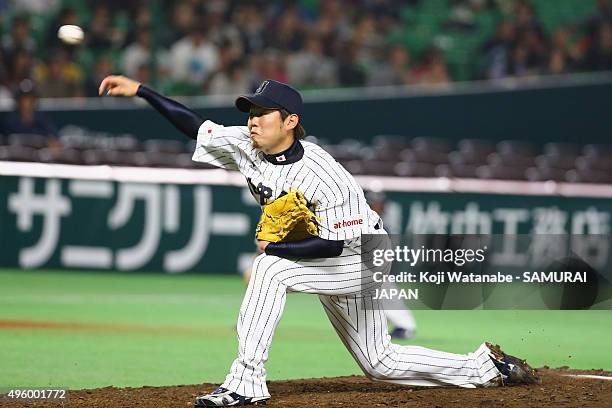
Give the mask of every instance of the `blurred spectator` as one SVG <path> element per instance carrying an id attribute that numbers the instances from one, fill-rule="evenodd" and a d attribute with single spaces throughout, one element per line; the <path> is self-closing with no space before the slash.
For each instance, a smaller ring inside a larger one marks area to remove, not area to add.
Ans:
<path id="1" fill-rule="evenodd" d="M 532 30 L 521 33 L 512 51 L 509 73 L 514 76 L 519 77 L 539 74 L 545 64 L 546 58 L 546 51 L 545 46 L 537 30 Z"/>
<path id="2" fill-rule="evenodd" d="M 136 40 L 133 44 L 128 45 L 123 53 L 122 61 L 123 65 L 123 71 L 127 76 L 134 77 L 140 66 L 144 64 L 149 64 L 152 56 L 152 37 L 150 29 L 147 27 L 141 27 L 136 34 Z"/>
<path id="3" fill-rule="evenodd" d="M 109 49 L 115 43 L 120 41 L 117 31 L 113 28 L 111 11 L 105 4 L 97 3 L 94 9 L 87 33 L 88 46 L 95 51 L 100 51 Z"/>
<path id="4" fill-rule="evenodd" d="M 359 65 L 367 72 L 371 71 L 379 57 L 385 44 L 384 38 L 379 32 L 376 20 L 373 14 L 366 14 L 361 17 L 354 27 L 351 37 L 356 47 L 356 59 Z"/>
<path id="5" fill-rule="evenodd" d="M 378 24 L 382 33 L 386 33 L 384 34 L 387 35 L 392 32 L 401 28 L 402 24 L 400 15 L 400 11 L 402 7 L 402 3 L 398 2 L 394 6 L 387 8 L 383 8 L 377 11 L 376 7 L 373 10 L 374 14 L 377 16 Z M 391 1 L 392 3 L 395 1 Z"/>
<path id="6" fill-rule="evenodd" d="M 253 81 L 260 83 L 264 79 L 272 79 L 283 82 L 288 82 L 288 76 L 282 58 L 282 54 L 276 50 L 271 49 L 262 53 L 262 56 L 254 56 L 252 60 L 253 67 L 255 68 Z"/>
<path id="7" fill-rule="evenodd" d="M 317 19 L 312 24 L 310 32 L 314 33 L 321 39 L 324 49 L 324 53 L 329 56 L 336 55 L 338 42 L 340 38 L 346 38 L 350 36 L 350 24 L 346 15 L 342 14 L 341 9 L 337 9 L 338 1 L 325 2 L 320 4 L 321 9 L 321 13 Z"/>
<path id="8" fill-rule="evenodd" d="M 105 77 L 114 73 L 114 65 L 113 61 L 109 55 L 103 55 L 98 58 L 94 65 L 92 75 L 88 79 L 86 83 L 86 95 L 90 97 L 98 97 L 98 92 L 99 86 L 101 82 Z"/>
<path id="9" fill-rule="evenodd" d="M 552 54 L 556 51 L 562 51 L 567 61 L 568 67 L 571 70 L 575 69 L 578 65 L 583 56 L 579 44 L 573 44 L 570 42 L 571 34 L 569 27 L 559 27 L 553 34 L 550 46 Z"/>
<path id="10" fill-rule="evenodd" d="M 589 32 L 589 35 L 593 38 L 596 36 L 600 26 L 604 23 L 612 24 L 612 0 L 597 0 L 597 8 L 595 12 L 588 18 L 586 22 L 586 26 Z"/>
<path id="11" fill-rule="evenodd" d="M 133 26 L 137 29 L 139 29 L 147 27 L 151 27 L 153 23 L 153 17 L 151 9 L 148 4 L 144 4 L 134 9 L 134 10 L 131 14 L 131 18 L 135 24 Z"/>
<path id="12" fill-rule="evenodd" d="M 294 6 L 283 11 L 278 18 L 274 27 L 266 31 L 266 44 L 271 48 L 287 52 L 296 51 L 302 48 L 303 46 L 305 35 L 305 26 L 300 18 L 298 8 Z"/>
<path id="13" fill-rule="evenodd" d="M 4 55 L 7 61 L 10 61 L 15 58 L 17 54 L 23 50 L 32 54 L 36 51 L 36 44 L 31 34 L 31 28 L 29 20 L 26 16 L 20 15 L 13 18 L 11 25 L 11 29 L 10 36 L 4 38 L 3 41 L 2 47 Z"/>
<path id="14" fill-rule="evenodd" d="M 451 81 L 445 61 L 442 52 L 436 48 L 432 48 L 427 53 L 423 62 L 413 68 L 410 72 L 410 82 L 417 84 L 442 85 L 450 82 Z"/>
<path id="15" fill-rule="evenodd" d="M 585 68 L 588 70 L 597 71 L 612 70 L 612 23 L 602 23 L 600 26 L 594 41 L 586 56 L 585 63 Z"/>
<path id="16" fill-rule="evenodd" d="M 352 30 L 352 24 L 351 19 L 356 11 L 355 7 L 349 7 L 340 0 L 328 0 L 319 2 L 319 20 L 323 22 L 327 29 L 336 33 L 337 38 L 342 39 L 348 39 Z M 326 33 L 319 32 L 319 34 L 324 34 Z"/>
<path id="17" fill-rule="evenodd" d="M 258 52 L 264 49 L 265 45 L 264 35 L 264 31 L 266 27 L 266 22 L 263 13 L 262 14 L 255 4 L 239 4 L 231 16 L 231 23 L 239 30 L 244 49 L 244 52 L 249 54 Z"/>
<path id="18" fill-rule="evenodd" d="M 170 46 L 180 40 L 188 36 L 196 23 L 196 9 L 192 4 L 186 1 L 175 3 L 171 12 L 170 28 L 166 33 L 163 43 L 166 46 Z"/>
<path id="19" fill-rule="evenodd" d="M 235 90 L 239 91 L 235 93 L 248 93 L 251 88 L 250 79 L 246 71 L 246 68 L 243 62 L 241 62 L 241 51 L 232 46 L 230 40 L 224 40 L 219 47 L 219 60 L 218 69 L 210 75 L 208 81 L 204 87 L 208 93 L 217 95 L 222 94 L 231 94 Z"/>
<path id="20" fill-rule="evenodd" d="M 173 45 L 170 50 L 169 57 L 171 61 L 171 76 L 173 80 L 190 85 L 197 86 L 201 86 L 211 73 L 216 70 L 219 62 L 219 58 L 217 49 L 209 40 L 204 30 L 199 24 L 195 24 L 188 36 L 180 40 Z"/>
<path id="21" fill-rule="evenodd" d="M 149 31 L 150 35 L 150 40 L 151 48 L 153 45 L 153 33 L 156 33 L 156 46 L 158 54 L 156 58 L 160 58 L 163 51 L 162 43 L 164 39 L 164 34 L 168 31 L 166 26 L 156 27 L 152 9 L 148 3 L 140 4 L 144 0 L 133 0 L 134 4 L 128 12 L 121 17 L 127 18 L 128 24 L 123 23 L 120 16 L 118 25 L 122 27 L 119 35 L 123 37 L 122 43 L 120 45 L 124 52 L 131 45 L 139 43 L 139 36 L 142 31 Z"/>
<path id="22" fill-rule="evenodd" d="M 206 3 L 207 16 L 206 21 L 206 26 L 208 30 L 208 35 L 212 43 L 230 48 L 233 55 L 240 58 L 244 53 L 244 46 L 240 30 L 234 24 L 226 22 L 225 14 L 228 10 L 228 4 L 224 1 L 210 1 Z"/>
<path id="23" fill-rule="evenodd" d="M 218 70 L 227 70 L 235 62 L 242 59 L 242 54 L 239 48 L 234 47 L 230 40 L 222 40 L 218 43 L 217 49 L 218 51 L 219 61 L 217 65 Z"/>
<path id="24" fill-rule="evenodd" d="M 8 86 L 15 89 L 21 81 L 25 79 L 30 79 L 33 77 L 34 59 L 31 53 L 24 49 L 17 49 L 13 55 L 12 53 L 11 59 L 6 59 L 9 63 L 7 67 L 8 77 Z"/>
<path id="25" fill-rule="evenodd" d="M 357 51 L 355 44 L 350 41 L 347 41 L 340 45 L 340 50 L 338 58 L 338 79 L 341 86 L 364 86 L 366 79 L 366 75 L 363 68 L 358 65 L 356 57 Z"/>
<path id="26" fill-rule="evenodd" d="M 48 59 L 47 64 L 39 65 L 35 76 L 38 84 L 38 92 L 40 96 L 45 98 L 52 97 L 80 97 L 84 96 L 83 84 L 84 80 L 84 74 L 80 66 L 69 59 L 69 54 L 65 50 L 60 48 L 53 51 Z"/>
<path id="27" fill-rule="evenodd" d="M 501 22 L 498 26 L 496 32 L 495 37 L 488 41 L 482 46 L 482 50 L 485 59 L 484 76 L 487 79 L 498 79 L 503 78 L 509 75 L 509 67 L 512 50 L 512 46 L 514 39 L 515 27 L 513 23 L 507 20 Z"/>
<path id="28" fill-rule="evenodd" d="M 551 53 L 549 58 L 548 65 L 543 73 L 547 74 L 556 75 L 564 74 L 569 72 L 569 68 L 568 64 L 567 57 L 564 51 L 559 49 L 554 49 Z"/>
<path id="29" fill-rule="evenodd" d="M 7 115 L 2 128 L 2 132 L 6 134 L 35 134 L 53 136 L 54 132 L 53 126 L 43 113 L 36 111 L 37 100 L 37 96 L 31 80 L 27 79 L 20 82 L 15 97 L 15 110 Z"/>
<path id="30" fill-rule="evenodd" d="M 544 31 L 542 25 L 536 16 L 534 8 L 531 2 L 527 0 L 518 0 L 515 4 L 513 12 L 515 21 L 514 21 L 517 34 L 518 33 L 530 33 L 537 36 L 541 41 L 544 37 Z"/>
<path id="31" fill-rule="evenodd" d="M 373 70 L 368 79 L 368 86 L 378 86 L 401 85 L 407 84 L 410 79 L 410 54 L 407 48 L 402 45 L 395 45 L 389 49 L 387 57 L 385 61 Z"/>
<path id="32" fill-rule="evenodd" d="M 9 84 L 9 78 L 2 51 L 0 48 L 0 109 L 7 109 L 11 107 L 13 103 L 12 95 L 10 91 Z"/>
<path id="33" fill-rule="evenodd" d="M 213 95 L 233 95 L 249 93 L 252 91 L 252 85 L 244 64 L 238 61 L 235 61 L 230 64 L 226 70 L 220 70 L 215 73 L 210 80 L 207 93 Z"/>
<path id="34" fill-rule="evenodd" d="M 304 49 L 289 55 L 287 61 L 287 72 L 289 82 L 296 86 L 301 87 L 307 86 L 314 87 L 329 87 L 337 84 L 336 72 L 337 70 L 335 63 L 332 59 L 324 55 L 322 42 L 316 35 L 310 35 L 306 41 Z"/>
<path id="35" fill-rule="evenodd" d="M 529 49 L 526 44 L 523 42 L 516 45 L 512 51 L 509 67 L 509 72 L 512 76 L 521 77 L 535 74 L 539 68 L 536 61 L 530 53 Z"/>

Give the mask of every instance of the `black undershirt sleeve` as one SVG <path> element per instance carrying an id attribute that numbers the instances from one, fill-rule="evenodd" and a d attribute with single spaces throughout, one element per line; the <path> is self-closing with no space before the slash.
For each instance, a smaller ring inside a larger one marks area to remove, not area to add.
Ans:
<path id="1" fill-rule="evenodd" d="M 174 125 L 178 129 L 187 136 L 193 139 L 197 139 L 198 131 L 204 120 L 199 115 L 183 105 L 171 99 L 159 94 L 153 90 L 141 84 L 137 91 L 137 95 L 144 99 Z"/>
<path id="2" fill-rule="evenodd" d="M 344 241 L 338 241 L 326 240 L 319 237 L 314 237 L 299 241 L 271 243 L 266 246 L 265 253 L 269 255 L 273 255 L 284 258 L 304 258 L 304 259 L 337 257 L 342 253 Z"/>

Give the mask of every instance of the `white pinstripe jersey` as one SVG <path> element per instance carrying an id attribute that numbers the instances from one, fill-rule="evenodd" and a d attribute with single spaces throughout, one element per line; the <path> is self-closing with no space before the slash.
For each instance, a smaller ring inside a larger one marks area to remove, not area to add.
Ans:
<path id="1" fill-rule="evenodd" d="M 266 204 L 285 194 L 292 189 L 296 189 L 303 193 L 312 211 L 318 218 L 319 236 L 324 239 L 349 241 L 366 233 L 382 233 L 382 223 L 377 213 L 371 210 L 365 199 L 363 191 L 352 176 L 322 148 L 310 142 L 300 141 L 301 147 L 296 145 L 291 153 L 299 152 L 303 149 L 303 155 L 296 161 L 297 156 L 275 155 L 275 164 L 260 150 L 253 147 L 247 126 L 223 126 L 207 120 L 199 129 L 193 160 L 232 170 L 239 170 L 246 178 L 251 192 L 260 205 Z"/>

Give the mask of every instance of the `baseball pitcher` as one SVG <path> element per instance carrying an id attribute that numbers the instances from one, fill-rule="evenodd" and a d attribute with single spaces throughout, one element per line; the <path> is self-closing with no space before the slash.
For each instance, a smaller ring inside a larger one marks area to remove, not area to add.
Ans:
<path id="1" fill-rule="evenodd" d="M 108 76 L 100 85 L 100 95 L 142 97 L 187 136 L 198 140 L 192 159 L 242 173 L 253 196 L 262 207 L 262 218 L 257 229 L 258 246 L 262 253 L 254 260 L 253 273 L 240 310 L 237 326 L 239 344 L 238 353 L 223 384 L 216 391 L 196 397 L 195 407 L 264 404 L 270 397 L 266 383 L 265 365 L 275 329 L 282 315 L 288 291 L 317 294 L 338 335 L 365 374 L 373 380 L 421 386 L 439 386 L 478 387 L 537 382 L 535 372 L 523 361 L 505 354 L 496 346 L 484 342 L 474 353 L 455 354 L 414 346 L 401 346 L 391 343 L 385 316 L 379 303 L 362 282 L 364 267 L 362 257 L 367 250 L 361 236 L 386 234 L 379 216 L 368 206 L 362 190 L 353 177 L 321 147 L 302 140 L 306 133 L 302 126 L 303 106 L 301 95 L 289 85 L 271 80 L 263 81 L 254 94 L 237 97 L 235 105 L 239 110 L 248 114 L 246 126 L 226 126 L 204 119 L 186 107 L 131 79 L 120 76 Z"/>

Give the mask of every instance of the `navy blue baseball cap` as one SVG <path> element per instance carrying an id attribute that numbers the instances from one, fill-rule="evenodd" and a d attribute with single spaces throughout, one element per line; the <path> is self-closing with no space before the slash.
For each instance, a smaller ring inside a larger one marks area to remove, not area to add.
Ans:
<path id="1" fill-rule="evenodd" d="M 243 112 L 249 112 L 252 104 L 263 108 L 272 109 L 283 109 L 292 114 L 297 114 L 301 118 L 303 111 L 303 102 L 300 93 L 292 87 L 284 83 L 273 80 L 264 80 L 257 89 L 254 94 L 240 96 L 236 99 L 235 104 L 238 109 Z"/>

